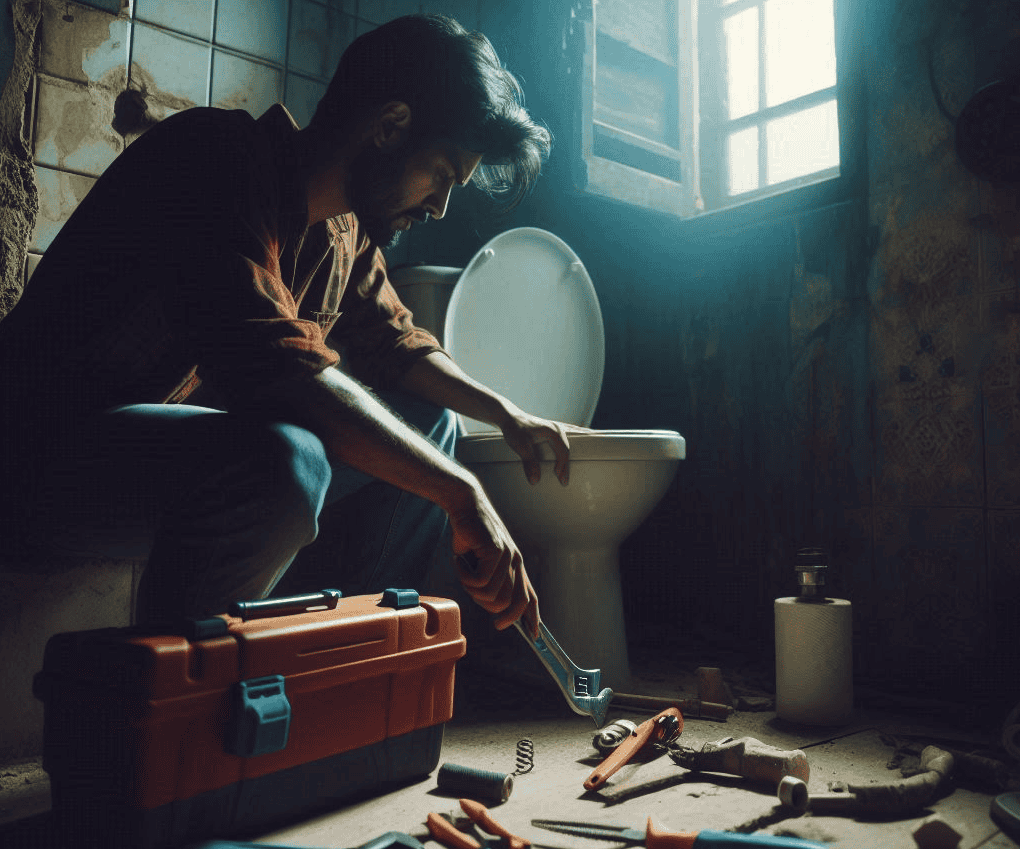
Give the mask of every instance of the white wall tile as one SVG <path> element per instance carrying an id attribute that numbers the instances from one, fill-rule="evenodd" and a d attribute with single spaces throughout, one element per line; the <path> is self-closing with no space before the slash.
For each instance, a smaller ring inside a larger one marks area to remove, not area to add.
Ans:
<path id="1" fill-rule="evenodd" d="M 38 186 L 40 206 L 35 228 L 29 247 L 32 252 L 40 253 L 45 251 L 64 224 L 95 183 L 95 178 L 36 166 L 36 181 Z"/>
<path id="2" fill-rule="evenodd" d="M 212 33 L 212 16 L 213 0 L 135 0 L 134 13 L 136 18 L 150 23 L 154 23 L 168 28 L 206 41 L 210 40 Z"/>
<path id="3" fill-rule="evenodd" d="M 115 15 L 119 13 L 122 7 L 122 0 L 77 0 L 77 2 L 102 10 Z"/>
<path id="4" fill-rule="evenodd" d="M 411 14 L 416 14 L 422 11 L 423 4 L 422 0 L 359 0 L 358 11 L 358 17 L 370 23 L 381 24 L 399 17 Z"/>
<path id="5" fill-rule="evenodd" d="M 210 46 L 187 39 L 137 22 L 134 27 L 134 43 L 132 56 L 131 77 L 132 86 L 144 90 L 148 96 L 171 105 L 178 109 L 206 104 Z"/>
<path id="6" fill-rule="evenodd" d="M 97 10 L 54 0 L 44 0 L 42 21 L 40 27 L 40 70 L 49 75 L 77 82 L 94 84 L 117 90 L 123 89 L 126 77 L 130 22 L 125 18 L 119 18 Z"/>
<path id="7" fill-rule="evenodd" d="M 211 105 L 231 109 L 244 109 L 257 118 L 282 97 L 282 74 L 279 70 L 220 51 L 214 51 Z"/>
<path id="8" fill-rule="evenodd" d="M 308 124 L 319 101 L 326 91 L 327 84 L 290 74 L 287 76 L 286 93 L 284 103 L 298 124 L 303 127 Z"/>
<path id="9" fill-rule="evenodd" d="M 332 77 L 342 53 L 354 38 L 354 19 L 350 16 L 311 0 L 293 0 L 291 16 L 288 62 L 289 68 L 327 81 Z"/>
<path id="10" fill-rule="evenodd" d="M 111 128 L 116 94 L 108 90 L 40 76 L 38 80 L 38 104 L 34 151 L 35 163 L 78 171 L 98 176 L 123 149 L 123 138 Z"/>
<path id="11" fill-rule="evenodd" d="M 452 17 L 468 30 L 477 30 L 479 18 L 478 0 L 425 0 L 422 4 L 422 11 L 426 13 L 440 14 Z"/>
<path id="12" fill-rule="evenodd" d="M 268 59 L 281 64 L 285 61 L 287 22 L 287 3 L 282 0 L 220 0 L 216 10 L 215 40 L 218 45 L 231 48 Z"/>

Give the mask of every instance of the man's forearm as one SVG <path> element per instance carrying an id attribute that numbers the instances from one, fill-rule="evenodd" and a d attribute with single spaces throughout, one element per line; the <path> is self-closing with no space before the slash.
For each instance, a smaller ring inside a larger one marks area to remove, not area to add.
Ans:
<path id="1" fill-rule="evenodd" d="M 414 494 L 428 498 L 449 512 L 458 509 L 471 499 L 478 484 L 473 475 L 417 431 L 405 424 L 361 385 L 335 368 L 329 368 L 312 379 L 293 383 L 274 394 L 271 404 L 293 422 L 309 429 L 323 441 L 330 459 L 350 466 Z"/>
<path id="2" fill-rule="evenodd" d="M 479 421 L 487 422 L 501 428 L 513 412 L 520 412 L 510 401 L 469 377 L 447 356 L 440 352 L 433 352 L 419 359 L 405 374 L 401 385 L 404 389 L 430 401 L 438 406 L 444 407 Z"/>

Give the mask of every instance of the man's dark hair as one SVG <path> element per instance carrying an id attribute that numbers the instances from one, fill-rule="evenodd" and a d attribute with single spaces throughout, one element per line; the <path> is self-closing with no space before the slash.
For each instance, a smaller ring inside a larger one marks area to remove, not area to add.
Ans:
<path id="1" fill-rule="evenodd" d="M 483 157 L 473 177 L 474 184 L 490 195 L 509 194 L 508 209 L 517 205 L 534 185 L 552 144 L 548 130 L 533 121 L 523 106 L 523 92 L 517 80 L 502 65 L 490 41 L 482 33 L 470 32 L 450 17 L 438 15 L 414 15 L 398 18 L 357 38 L 344 53 L 328 89 L 317 108 L 309 126 L 341 137 L 377 108 L 392 100 L 406 103 L 411 109 L 410 149 L 417 149 L 442 139 Z"/>

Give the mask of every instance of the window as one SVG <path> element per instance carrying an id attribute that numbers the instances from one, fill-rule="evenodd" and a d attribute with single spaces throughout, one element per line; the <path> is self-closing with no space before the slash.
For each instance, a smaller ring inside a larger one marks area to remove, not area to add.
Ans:
<path id="1" fill-rule="evenodd" d="M 582 2 L 573 31 L 582 37 L 579 189 L 687 218 L 840 176 L 834 0 L 597 0 L 589 5 Z"/>

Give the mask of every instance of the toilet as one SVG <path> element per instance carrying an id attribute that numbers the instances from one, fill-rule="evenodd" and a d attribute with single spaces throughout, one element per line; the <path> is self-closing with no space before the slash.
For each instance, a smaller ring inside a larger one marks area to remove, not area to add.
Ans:
<path id="1" fill-rule="evenodd" d="M 588 434 L 568 434 L 571 452 L 569 485 L 563 488 L 553 472 L 553 453 L 547 444 L 540 445 L 541 479 L 537 485 L 528 484 L 521 461 L 493 426 L 461 416 L 456 457 L 477 476 L 524 554 L 526 566 L 538 593 L 542 618 L 575 665 L 601 669 L 603 686 L 627 689 L 630 677 L 619 568 L 619 546 L 655 508 L 673 481 L 685 450 L 685 438 L 671 430 L 606 430 Z M 536 416 L 589 427 L 600 393 L 605 361 L 604 330 L 596 293 L 584 265 L 566 243 L 549 231 L 527 227 L 508 230 L 488 242 L 463 269 L 425 265 L 393 268 L 389 275 L 403 303 L 413 312 L 415 324 L 432 332 L 465 372 Z"/>

